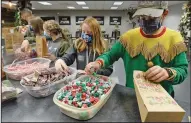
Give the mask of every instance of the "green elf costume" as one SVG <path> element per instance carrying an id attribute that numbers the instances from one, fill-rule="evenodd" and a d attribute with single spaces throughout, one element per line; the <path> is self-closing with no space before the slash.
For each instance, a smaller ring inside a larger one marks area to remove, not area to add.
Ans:
<path id="1" fill-rule="evenodd" d="M 126 87 L 134 88 L 133 77 L 133 71 L 136 70 L 146 71 L 149 69 L 148 62 L 152 62 L 154 64 L 166 69 L 170 77 L 166 80 L 161 82 L 160 83 L 168 93 L 174 97 L 173 85 L 179 84 L 184 81 L 187 75 L 188 62 L 186 56 L 185 52 L 187 49 L 183 41 L 183 39 L 180 33 L 174 30 L 164 27 L 160 26 L 161 30 L 159 34 L 153 35 L 145 35 L 150 33 L 148 32 L 153 30 L 150 28 L 146 29 L 141 27 L 133 29 L 126 32 L 120 37 L 119 42 L 116 43 L 109 52 L 104 53 L 104 54 L 97 58 L 96 62 L 98 62 L 103 68 L 107 67 L 112 64 L 120 58 L 122 58 L 124 62 L 124 66 L 126 74 Z M 133 16 L 142 15 L 148 15 L 152 17 L 157 17 L 163 14 L 164 10 L 168 3 L 165 1 L 155 1 L 151 2 L 143 3 L 145 2 L 139 2 L 139 4 L 142 8 L 137 10 Z M 143 6 L 147 6 L 144 9 Z M 154 6 L 156 8 L 150 8 Z M 158 8 L 163 8 L 161 9 L 155 9 Z M 143 32 L 147 32 L 146 34 Z"/>

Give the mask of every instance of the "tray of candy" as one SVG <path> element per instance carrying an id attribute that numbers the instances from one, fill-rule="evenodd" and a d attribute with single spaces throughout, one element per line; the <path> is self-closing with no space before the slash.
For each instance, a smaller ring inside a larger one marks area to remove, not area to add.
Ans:
<path id="1" fill-rule="evenodd" d="M 77 70 L 75 68 L 69 67 L 69 73 L 57 72 L 56 73 L 56 69 L 54 67 L 52 68 L 44 69 L 40 71 L 36 71 L 32 74 L 26 76 L 21 79 L 20 83 L 26 90 L 29 94 L 33 96 L 38 98 L 41 97 L 46 97 L 54 93 L 59 90 L 59 89 L 65 85 L 70 81 L 74 80 L 75 79 L 77 74 Z M 38 72 L 38 76 L 37 74 Z"/>
<path id="2" fill-rule="evenodd" d="M 22 61 L 21 61 L 11 64 L 7 65 L 3 67 L 3 70 L 10 79 L 19 80 L 21 80 L 21 78 L 32 73 L 36 70 L 40 70 L 45 68 L 49 68 L 49 65 L 51 61 L 49 59 L 43 58 L 31 58 L 33 59 L 29 59 Z"/>
<path id="3" fill-rule="evenodd" d="M 66 85 L 62 88 L 56 92 L 53 98 L 54 103 L 60 108 L 60 111 L 66 115 L 79 120 L 86 120 L 90 119 L 96 115 L 97 113 L 107 101 L 111 95 L 112 91 L 116 84 L 116 82 L 112 81 L 111 78 L 99 75 L 99 76 L 88 75 L 84 75 Z"/>

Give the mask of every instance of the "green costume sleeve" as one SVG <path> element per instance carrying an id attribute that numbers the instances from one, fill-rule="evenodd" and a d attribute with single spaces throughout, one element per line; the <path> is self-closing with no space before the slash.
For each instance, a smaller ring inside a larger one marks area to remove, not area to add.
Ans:
<path id="1" fill-rule="evenodd" d="M 123 56 L 125 52 L 126 52 L 124 48 L 120 42 L 116 42 L 118 43 L 115 43 L 109 51 L 103 54 L 96 59 L 101 59 L 105 62 L 104 63 L 103 67 L 105 68 L 110 66 L 111 65 L 121 57 Z"/>
<path id="2" fill-rule="evenodd" d="M 186 53 L 184 52 L 183 52 L 178 55 L 171 61 L 172 67 L 169 68 L 176 70 L 174 71 L 176 71 L 176 75 L 174 79 L 172 80 L 172 84 L 174 85 L 179 84 L 183 82 L 187 76 L 188 72 L 188 62 L 186 57 Z"/>

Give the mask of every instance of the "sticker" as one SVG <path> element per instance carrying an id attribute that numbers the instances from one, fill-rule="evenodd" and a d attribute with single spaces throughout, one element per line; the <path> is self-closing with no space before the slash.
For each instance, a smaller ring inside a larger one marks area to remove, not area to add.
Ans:
<path id="1" fill-rule="evenodd" d="M 78 55 L 78 60 L 80 61 L 84 61 L 84 59 L 85 59 L 83 55 Z"/>

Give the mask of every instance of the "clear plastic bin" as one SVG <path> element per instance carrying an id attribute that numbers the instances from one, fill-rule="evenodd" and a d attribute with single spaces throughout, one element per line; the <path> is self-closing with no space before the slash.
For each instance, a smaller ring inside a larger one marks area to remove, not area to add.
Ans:
<path id="1" fill-rule="evenodd" d="M 60 80 L 56 82 L 52 83 L 51 84 L 40 87 L 27 86 L 22 83 L 24 83 L 21 79 L 20 83 L 26 90 L 29 94 L 33 96 L 38 98 L 42 97 L 46 97 L 54 93 L 60 89 L 62 87 L 67 84 L 69 84 L 67 83 L 75 79 L 77 74 L 77 70 L 74 68 L 69 67 L 70 72 L 71 70 L 71 75 L 67 76 Z M 29 75 L 27 76 L 29 76 L 33 75 L 31 74 Z"/>
<path id="2" fill-rule="evenodd" d="M 101 98 L 96 104 L 90 107 L 86 108 L 77 108 L 73 106 L 68 105 L 61 102 L 57 99 L 58 95 L 61 91 L 62 88 L 56 92 L 53 98 L 54 103 L 60 108 L 60 111 L 66 115 L 78 120 L 86 120 L 90 119 L 96 115 L 97 113 L 107 101 L 111 95 L 114 87 L 115 87 L 116 83 L 117 82 L 114 82 L 110 77 L 109 80 L 110 81 L 112 82 L 112 85 L 110 89 L 106 94 L 106 95 Z M 80 77 L 79 78 L 75 80 L 77 81 L 83 79 L 86 77 L 88 77 L 88 75 L 85 75 Z"/>
<path id="3" fill-rule="evenodd" d="M 31 58 L 33 59 L 29 59 L 22 61 L 17 62 L 12 64 L 12 66 L 16 66 L 17 64 L 24 65 L 25 65 L 25 63 L 31 64 L 35 62 L 41 63 L 44 64 L 38 67 L 39 68 L 34 69 L 32 65 L 30 69 L 31 70 L 23 71 L 20 72 L 8 70 L 8 68 L 11 64 L 4 66 L 3 70 L 9 78 L 16 80 L 21 80 L 21 78 L 34 72 L 34 70 L 38 70 L 46 68 L 49 68 L 49 63 L 50 65 L 51 60 L 44 58 Z"/>

